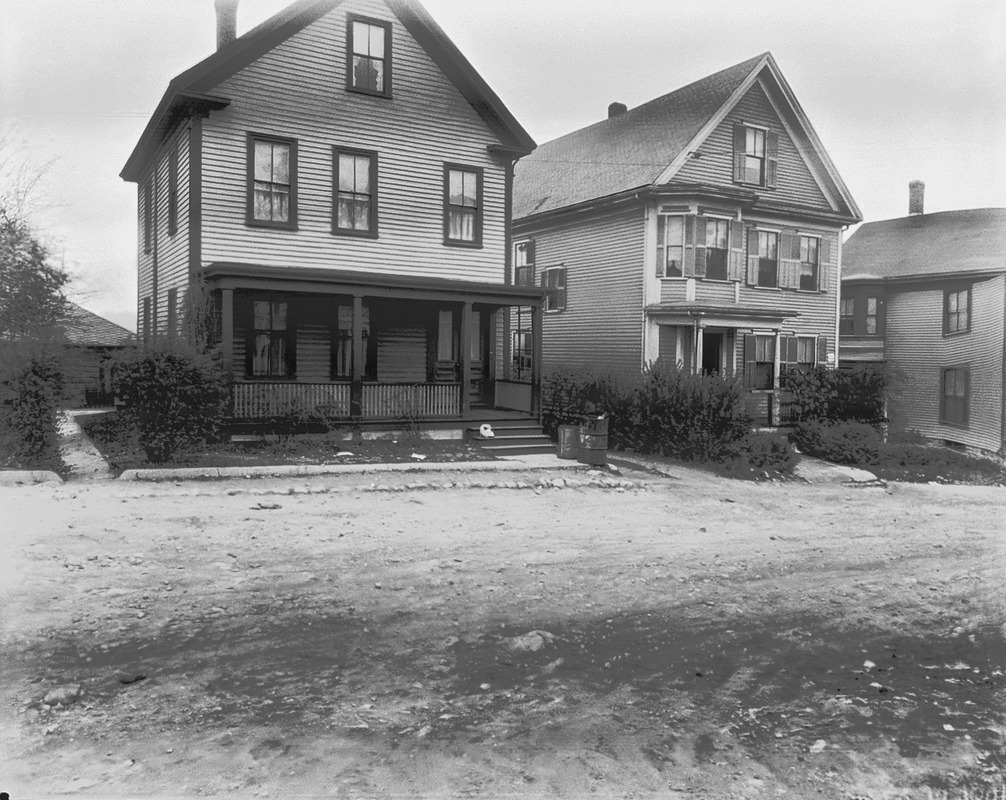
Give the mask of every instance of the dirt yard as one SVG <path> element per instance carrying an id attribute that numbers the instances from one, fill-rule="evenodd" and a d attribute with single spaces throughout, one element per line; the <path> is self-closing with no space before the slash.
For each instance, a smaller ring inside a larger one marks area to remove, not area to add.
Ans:
<path id="1" fill-rule="evenodd" d="M 147 485 L 114 482 L 0 490 L 0 788 L 15 800 L 68 793 L 91 797 L 248 796 L 432 797 L 897 798 L 1006 797 L 1006 630 L 1004 626 L 1006 489 L 955 486 L 751 485 L 682 469 L 673 478 L 626 474 L 629 485 L 537 486 L 540 479 L 588 482 L 587 473 L 414 475 Z"/>

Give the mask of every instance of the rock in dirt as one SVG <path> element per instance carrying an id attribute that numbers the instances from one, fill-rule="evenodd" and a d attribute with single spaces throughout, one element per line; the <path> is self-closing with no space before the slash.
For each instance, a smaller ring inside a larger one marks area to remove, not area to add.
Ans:
<path id="1" fill-rule="evenodd" d="M 557 637 L 553 634 L 549 632 L 541 630 L 533 630 L 523 635 L 511 638 L 506 641 L 507 648 L 514 652 L 537 652 L 552 644 Z"/>
<path id="2" fill-rule="evenodd" d="M 69 705 L 79 700 L 83 691 L 83 685 L 78 683 L 76 684 L 68 684 L 51 689 L 43 696 L 43 703 L 50 705 Z"/>

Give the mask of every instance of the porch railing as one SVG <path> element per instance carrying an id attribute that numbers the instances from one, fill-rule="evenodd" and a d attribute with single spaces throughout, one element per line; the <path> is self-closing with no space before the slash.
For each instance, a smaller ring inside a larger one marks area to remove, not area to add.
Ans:
<path id="1" fill-rule="evenodd" d="M 362 413 L 364 418 L 391 418 L 444 417 L 459 416 L 461 412 L 460 383 L 446 383 L 420 384 L 363 384 Z"/>
<path id="2" fill-rule="evenodd" d="M 515 381 L 495 380 L 494 404 L 495 408 L 532 413 L 532 388 L 530 383 Z"/>
<path id="3" fill-rule="evenodd" d="M 280 383 L 264 382 L 250 382 L 233 384 L 233 395 L 234 417 L 244 419 L 256 419 L 287 416 L 293 414 L 323 411 L 328 416 L 338 418 L 350 416 L 351 385 L 347 383 L 337 384 L 315 384 L 284 382 Z"/>

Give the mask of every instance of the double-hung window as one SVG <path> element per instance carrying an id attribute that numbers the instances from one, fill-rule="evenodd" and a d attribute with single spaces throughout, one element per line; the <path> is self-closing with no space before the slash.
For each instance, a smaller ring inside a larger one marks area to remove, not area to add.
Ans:
<path id="1" fill-rule="evenodd" d="M 348 23 L 348 88 L 353 91 L 385 97 L 391 97 L 391 24 L 376 20 L 351 16 Z"/>
<path id="2" fill-rule="evenodd" d="M 296 144 L 294 140 L 251 134 L 249 138 L 248 151 L 249 166 L 248 205 L 248 225 L 294 229 L 296 225 Z"/>
<path id="3" fill-rule="evenodd" d="M 738 183 L 762 187 L 774 188 L 777 184 L 779 137 L 778 132 L 737 122 L 734 127 L 734 180 Z"/>
<path id="4" fill-rule="evenodd" d="M 333 232 L 338 234 L 376 237 L 378 232 L 377 215 L 378 158 L 376 153 L 339 148 L 334 150 L 335 190 Z"/>
<path id="5" fill-rule="evenodd" d="M 879 317 L 879 299 L 875 296 L 868 296 L 866 300 L 865 331 L 867 335 L 877 335 L 879 331 L 879 327 L 878 323 Z"/>
<path id="6" fill-rule="evenodd" d="M 949 335 L 966 332 L 970 330 L 971 287 L 965 289 L 945 291 L 944 298 L 943 333 Z"/>
<path id="7" fill-rule="evenodd" d="M 758 262 L 757 285 L 764 287 L 778 287 L 778 252 L 779 236 L 777 232 L 763 231 L 757 231 L 757 248 Z"/>
<path id="8" fill-rule="evenodd" d="M 518 286 L 534 286 L 535 241 L 525 241 L 514 244 L 514 284 Z"/>
<path id="9" fill-rule="evenodd" d="M 744 346 L 745 372 L 745 382 L 748 387 L 754 389 L 774 389 L 776 336 L 770 335 L 746 335 Z"/>
<path id="10" fill-rule="evenodd" d="M 717 280 L 727 280 L 727 272 L 729 245 L 729 236 L 730 220 L 715 218 L 706 218 L 706 269 L 705 278 Z"/>
<path id="11" fill-rule="evenodd" d="M 284 301 L 255 300 L 252 302 L 253 320 L 252 328 L 249 377 L 263 378 L 268 377 L 293 377 L 293 357 L 288 319 L 288 303 Z"/>
<path id="12" fill-rule="evenodd" d="M 658 220 L 657 247 L 657 274 L 662 277 L 683 277 L 684 243 L 684 216 L 661 216 Z"/>
<path id="13" fill-rule="evenodd" d="M 444 244 L 479 247 L 482 242 L 482 188 L 483 174 L 481 169 L 447 164 L 444 171 Z"/>
<path id="14" fill-rule="evenodd" d="M 839 325 L 839 333 L 843 335 L 854 335 L 855 327 L 855 302 L 853 298 L 842 298 L 840 302 Z"/>
<path id="15" fill-rule="evenodd" d="M 764 130 L 748 127 L 745 131 L 744 163 L 743 182 L 763 186 L 765 178 L 766 146 L 766 134 Z"/>
<path id="16" fill-rule="evenodd" d="M 546 291 L 544 311 L 549 312 L 559 312 L 566 309 L 566 271 L 564 267 L 543 270 L 541 274 L 541 285 Z"/>
<path id="17" fill-rule="evenodd" d="M 820 239 L 816 237 L 800 236 L 800 267 L 799 286 L 800 290 L 814 291 L 818 290 L 818 277 L 820 261 Z"/>
<path id="18" fill-rule="evenodd" d="M 969 371 L 968 367 L 954 367 L 942 369 L 941 421 L 948 424 L 966 427 L 968 423 Z"/>

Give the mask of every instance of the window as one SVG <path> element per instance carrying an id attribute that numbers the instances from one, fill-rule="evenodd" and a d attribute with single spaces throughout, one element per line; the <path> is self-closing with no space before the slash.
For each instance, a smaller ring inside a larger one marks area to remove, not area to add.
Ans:
<path id="1" fill-rule="evenodd" d="M 445 244 L 473 246 L 480 247 L 482 232 L 482 169 L 448 165 L 445 167 L 444 184 L 444 228 Z"/>
<path id="2" fill-rule="evenodd" d="M 535 241 L 530 241 L 515 243 L 514 250 L 514 284 L 518 286 L 534 286 Z"/>
<path id="3" fill-rule="evenodd" d="M 352 16 L 349 19 L 348 34 L 348 89 L 355 91 L 375 95 L 391 97 L 391 24 Z"/>
<path id="4" fill-rule="evenodd" d="M 293 377 L 293 351 L 291 333 L 288 323 L 288 303 L 284 301 L 264 301 L 256 300 L 252 302 L 253 310 L 252 345 L 248 353 L 250 357 L 250 368 L 247 372 L 249 377 Z"/>
<path id="5" fill-rule="evenodd" d="M 776 187 L 778 158 L 778 133 L 766 129 L 738 123 L 734 125 L 734 178 L 735 182 L 772 188 Z"/>
<path id="6" fill-rule="evenodd" d="M 966 427 L 968 423 L 969 370 L 965 367 L 944 368 L 942 376 L 941 421 L 947 424 Z"/>
<path id="7" fill-rule="evenodd" d="M 546 298 L 544 310 L 548 312 L 558 312 L 566 309 L 566 268 L 552 268 L 542 271 L 541 280 L 541 286 L 546 289 Z"/>
<path id="8" fill-rule="evenodd" d="M 718 280 L 727 280 L 727 271 L 729 240 L 729 231 L 730 221 L 725 219 L 709 218 L 706 221 L 706 278 Z"/>
<path id="9" fill-rule="evenodd" d="M 818 287 L 818 276 L 820 260 L 820 239 L 816 237 L 800 236 L 800 273 L 799 286 L 800 290 L 816 291 Z"/>
<path id="10" fill-rule="evenodd" d="M 758 263 L 757 280 L 756 285 L 763 287 L 778 287 L 778 245 L 779 237 L 778 233 L 763 231 L 752 231 L 752 234 L 756 235 Z"/>
<path id="11" fill-rule="evenodd" d="M 330 378 L 334 381 L 341 380 L 350 380 L 352 376 L 353 352 L 353 306 L 349 304 L 340 304 L 337 313 L 336 325 L 333 333 L 334 339 L 331 350 Z M 362 308 L 362 329 L 363 349 L 365 361 L 364 377 L 372 380 L 376 377 L 375 366 L 370 357 L 370 308 L 365 304 Z"/>
<path id="12" fill-rule="evenodd" d="M 335 190 L 333 232 L 338 234 L 363 236 L 377 238 L 377 187 L 378 161 L 376 153 L 336 148 L 333 159 L 335 174 L 334 178 Z"/>
<path id="13" fill-rule="evenodd" d="M 754 389 L 774 389 L 775 365 L 775 337 L 771 335 L 746 335 L 745 340 L 745 382 L 748 387 Z"/>
<path id="14" fill-rule="evenodd" d="M 249 163 L 248 210 L 248 221 L 250 225 L 296 229 L 296 142 L 291 140 L 251 135 L 249 139 L 248 152 Z"/>
<path id="15" fill-rule="evenodd" d="M 684 216 L 661 216 L 658 220 L 658 239 L 657 272 L 659 277 L 683 277 L 684 237 Z"/>
<path id="16" fill-rule="evenodd" d="M 865 329 L 867 335 L 878 335 L 878 314 L 879 302 L 878 298 L 874 296 L 866 297 L 866 314 L 865 321 L 866 325 Z"/>
<path id="17" fill-rule="evenodd" d="M 962 290 L 945 291 L 944 296 L 944 315 L 943 334 L 947 335 L 966 332 L 970 330 L 970 317 L 971 291 L 970 287 Z"/>
<path id="18" fill-rule="evenodd" d="M 840 302 L 839 331 L 841 335 L 854 335 L 854 323 L 855 319 L 854 310 L 855 305 L 853 298 L 842 298 Z"/>
<path id="19" fill-rule="evenodd" d="M 170 151 L 169 158 L 168 191 L 168 236 L 176 235 L 178 226 L 178 150 L 176 146 Z"/>
<path id="20" fill-rule="evenodd" d="M 143 223 L 144 253 L 150 253 L 152 249 L 153 206 L 152 187 L 153 178 L 149 178 L 144 186 L 143 193 Z"/>
<path id="21" fill-rule="evenodd" d="M 796 337 L 796 354 L 795 365 L 797 370 L 806 371 L 812 369 L 815 365 L 816 361 L 817 341 L 815 337 Z"/>

